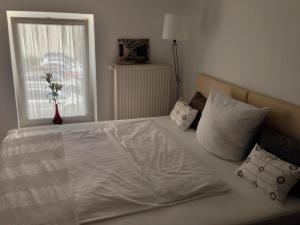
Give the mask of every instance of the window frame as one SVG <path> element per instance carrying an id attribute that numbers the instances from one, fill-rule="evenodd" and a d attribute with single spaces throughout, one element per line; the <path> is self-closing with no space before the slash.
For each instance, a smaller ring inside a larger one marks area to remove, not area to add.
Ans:
<path id="1" fill-rule="evenodd" d="M 85 31 L 88 61 L 87 69 L 88 77 L 87 98 L 88 102 L 87 115 L 81 116 L 67 117 L 63 118 L 65 123 L 88 122 L 97 121 L 97 100 L 96 77 L 96 67 L 95 44 L 94 19 L 94 15 L 92 14 L 64 13 L 50 12 L 17 11 L 7 11 L 7 18 L 10 49 L 14 88 L 18 120 L 18 128 L 24 127 L 44 125 L 52 124 L 52 119 L 39 119 L 29 120 L 26 115 L 25 95 L 23 93 L 24 89 L 22 86 L 22 77 L 19 68 L 20 62 L 19 55 L 15 53 L 19 53 L 16 29 L 18 23 L 24 23 L 32 21 L 35 23 L 50 24 L 85 24 L 86 33 Z"/>

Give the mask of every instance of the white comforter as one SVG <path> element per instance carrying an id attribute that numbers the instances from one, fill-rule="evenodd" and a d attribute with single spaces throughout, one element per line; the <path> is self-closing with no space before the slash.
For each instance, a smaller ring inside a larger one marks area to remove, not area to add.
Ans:
<path id="1" fill-rule="evenodd" d="M 85 222 L 109 218 L 155 208 L 176 204 L 188 200 L 222 193 L 228 190 L 225 184 L 205 167 L 190 153 L 167 133 L 156 125 L 152 120 L 129 122 L 117 122 L 106 128 L 97 128 L 64 132 L 63 139 L 66 158 L 70 173 L 72 189 L 75 195 L 77 213 L 81 222 Z"/>
<path id="2" fill-rule="evenodd" d="M 0 153 L 0 225 L 74 225 L 78 224 L 75 211 L 73 195 L 69 185 L 69 178 L 68 169 L 64 159 L 64 154 L 61 133 L 52 129 L 48 130 L 34 129 L 25 129 L 25 131 L 21 130 L 11 131 L 2 143 L 2 147 Z"/>

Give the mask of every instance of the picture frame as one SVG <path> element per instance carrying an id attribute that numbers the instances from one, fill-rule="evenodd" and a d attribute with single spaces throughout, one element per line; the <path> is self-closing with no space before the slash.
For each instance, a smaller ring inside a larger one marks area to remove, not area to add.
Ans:
<path id="1" fill-rule="evenodd" d="M 150 51 L 149 39 L 118 39 L 119 55 L 118 63 L 121 64 L 145 64 L 150 63 L 149 55 Z"/>

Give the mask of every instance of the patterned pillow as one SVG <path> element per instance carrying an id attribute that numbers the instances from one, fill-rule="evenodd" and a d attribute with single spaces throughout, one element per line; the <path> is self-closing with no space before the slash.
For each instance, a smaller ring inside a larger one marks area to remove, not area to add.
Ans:
<path id="1" fill-rule="evenodd" d="M 247 179 L 254 185 L 259 188 L 263 189 L 270 199 L 275 200 L 282 202 L 284 201 L 287 195 L 290 190 L 296 183 L 300 178 L 300 168 L 297 166 L 284 161 L 272 154 L 266 151 L 260 146 L 257 143 L 247 158 L 237 171 L 238 176 L 243 177 Z"/>
<path id="2" fill-rule="evenodd" d="M 175 121 L 179 128 L 179 129 L 183 130 L 187 130 L 191 124 L 194 120 L 198 112 L 196 109 L 194 109 L 184 102 L 179 100 L 180 101 L 177 101 L 170 115 L 171 119 Z"/>
<path id="3" fill-rule="evenodd" d="M 297 166 L 300 167 L 300 141 L 297 140 L 287 136 L 265 125 L 262 125 L 259 130 L 255 139 L 255 143 L 253 144 L 257 143 L 262 147 L 272 154 L 273 154 L 281 159 Z M 300 179 L 297 183 L 292 189 L 290 193 L 298 198 L 300 198 Z"/>

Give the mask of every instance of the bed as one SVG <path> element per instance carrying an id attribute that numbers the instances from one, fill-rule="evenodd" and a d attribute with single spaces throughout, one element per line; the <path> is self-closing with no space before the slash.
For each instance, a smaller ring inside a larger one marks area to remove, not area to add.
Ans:
<path id="1" fill-rule="evenodd" d="M 244 224 L 299 224 L 300 218 L 300 200 L 290 195 L 284 205 L 269 201 L 263 193 L 254 188 L 246 181 L 237 177 L 235 171 L 241 163 L 226 161 L 216 157 L 204 150 L 195 137 L 195 130 L 190 130 L 183 132 L 178 130 L 175 124 L 167 117 L 158 117 L 156 118 L 149 118 L 145 121 L 150 121 L 172 137 L 200 162 L 212 171 L 212 173 L 221 178 L 229 188 L 229 191 L 221 190 L 218 195 L 208 196 L 199 199 L 195 198 L 189 198 L 188 201 L 181 201 L 152 210 L 152 208 L 144 208 L 138 213 L 128 213 L 128 215 L 99 221 L 85 220 L 83 224 L 101 225 L 148 224 L 205 224 L 209 225 Z M 212 78 L 205 75 L 199 75 L 197 78 L 197 88 L 203 95 L 208 96 L 209 89 L 212 87 L 221 91 L 237 99 L 260 107 L 265 106 L 269 106 L 273 109 L 266 119 L 266 123 L 291 136 L 300 139 L 300 107 L 271 98 L 247 90 Z M 92 128 L 96 129 L 100 128 L 105 130 L 114 124 L 123 121 L 107 121 L 105 122 L 65 125 L 59 128 L 63 132 L 74 132 Z M 134 120 L 128 120 L 123 122 L 140 122 L 146 119 L 136 119 Z M 68 159 L 68 152 L 66 156 Z"/>

